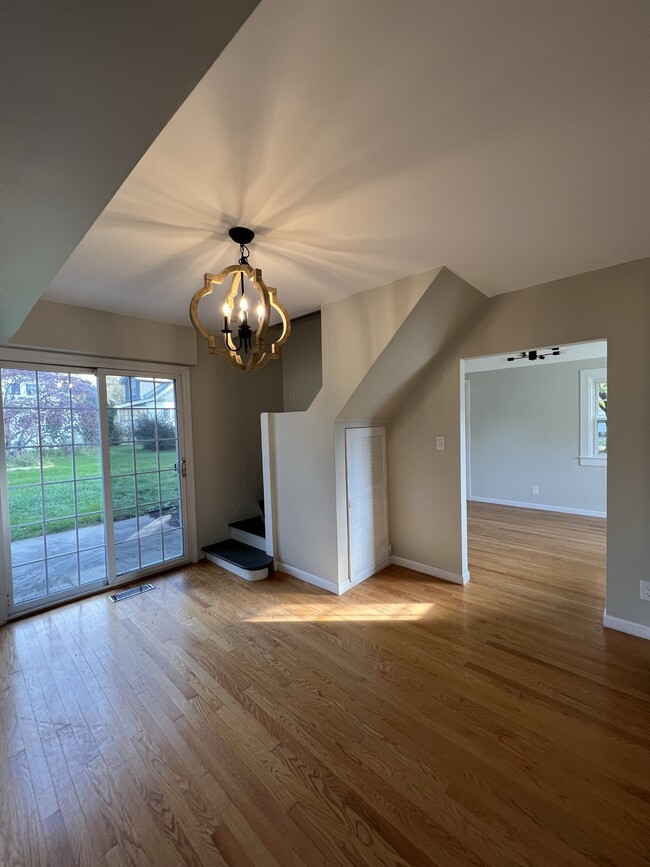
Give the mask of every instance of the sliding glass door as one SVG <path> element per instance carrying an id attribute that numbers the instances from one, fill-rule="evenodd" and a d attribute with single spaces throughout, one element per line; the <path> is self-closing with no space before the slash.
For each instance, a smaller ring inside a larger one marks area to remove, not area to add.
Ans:
<path id="1" fill-rule="evenodd" d="M 8 588 L 8 616 L 87 593 L 106 585 L 151 572 L 164 565 L 187 561 L 187 545 L 184 497 L 184 466 L 178 396 L 179 384 L 177 376 L 76 368 L 51 368 L 13 365 L 0 366 L 0 377 L 3 448 L 0 462 L 3 514 L 2 559 L 9 571 Z"/>
<path id="2" fill-rule="evenodd" d="M 185 552 L 182 488 L 183 463 L 180 456 L 176 383 L 173 378 L 125 374 L 106 376 L 110 450 L 110 478 L 116 575 L 120 576 L 182 557 Z"/>
<path id="3" fill-rule="evenodd" d="M 10 533 L 13 607 L 70 595 L 79 589 L 107 582 L 104 502 L 100 445 L 97 378 L 92 371 L 66 371 L 2 368 L 0 372 Z"/>

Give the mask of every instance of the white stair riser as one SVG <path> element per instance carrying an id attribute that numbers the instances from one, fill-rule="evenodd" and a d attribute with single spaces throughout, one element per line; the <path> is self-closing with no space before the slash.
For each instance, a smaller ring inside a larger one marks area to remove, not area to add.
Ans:
<path id="1" fill-rule="evenodd" d="M 243 543 L 262 551 L 266 551 L 266 541 L 264 537 L 261 537 L 236 528 L 230 528 L 230 537 L 235 540 Z"/>
<path id="2" fill-rule="evenodd" d="M 206 559 L 225 570 L 235 574 L 247 581 L 258 581 L 268 577 L 269 571 L 267 567 L 257 570 L 248 570 L 212 554 L 206 553 Z"/>

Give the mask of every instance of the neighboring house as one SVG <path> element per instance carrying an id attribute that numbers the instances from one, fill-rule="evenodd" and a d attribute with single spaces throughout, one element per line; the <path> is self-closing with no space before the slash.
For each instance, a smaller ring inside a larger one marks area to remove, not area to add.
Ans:
<path id="1" fill-rule="evenodd" d="M 156 412 L 158 418 L 174 419 L 176 408 L 175 386 L 173 380 L 156 381 L 153 377 L 139 376 L 121 376 L 119 384 L 123 387 L 125 395 L 131 394 L 131 400 L 113 405 L 116 415 L 115 420 L 119 423 L 128 423 L 130 419 L 130 413 L 132 409 L 149 409 Z"/>
<path id="2" fill-rule="evenodd" d="M 21 381 L 21 382 L 12 383 L 9 389 L 9 395 L 14 398 L 18 397 L 22 398 L 35 397 L 37 393 L 37 388 L 35 383 Z"/>

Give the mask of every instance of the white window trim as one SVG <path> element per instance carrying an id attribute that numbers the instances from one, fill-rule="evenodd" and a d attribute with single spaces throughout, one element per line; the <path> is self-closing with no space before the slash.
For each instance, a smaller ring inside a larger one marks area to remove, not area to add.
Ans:
<path id="1" fill-rule="evenodd" d="M 596 416 L 595 407 L 595 383 L 600 380 L 607 380 L 607 368 L 580 369 L 580 445 L 579 462 L 580 466 L 607 467 L 607 456 L 596 455 L 593 448 L 594 438 L 593 424 Z"/>

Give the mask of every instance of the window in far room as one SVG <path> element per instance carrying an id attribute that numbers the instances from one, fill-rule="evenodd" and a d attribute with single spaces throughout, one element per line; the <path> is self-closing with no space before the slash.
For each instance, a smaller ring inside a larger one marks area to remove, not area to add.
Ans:
<path id="1" fill-rule="evenodd" d="M 606 466 L 608 446 L 607 439 L 607 368 L 601 368 L 580 370 L 580 466 Z"/>

